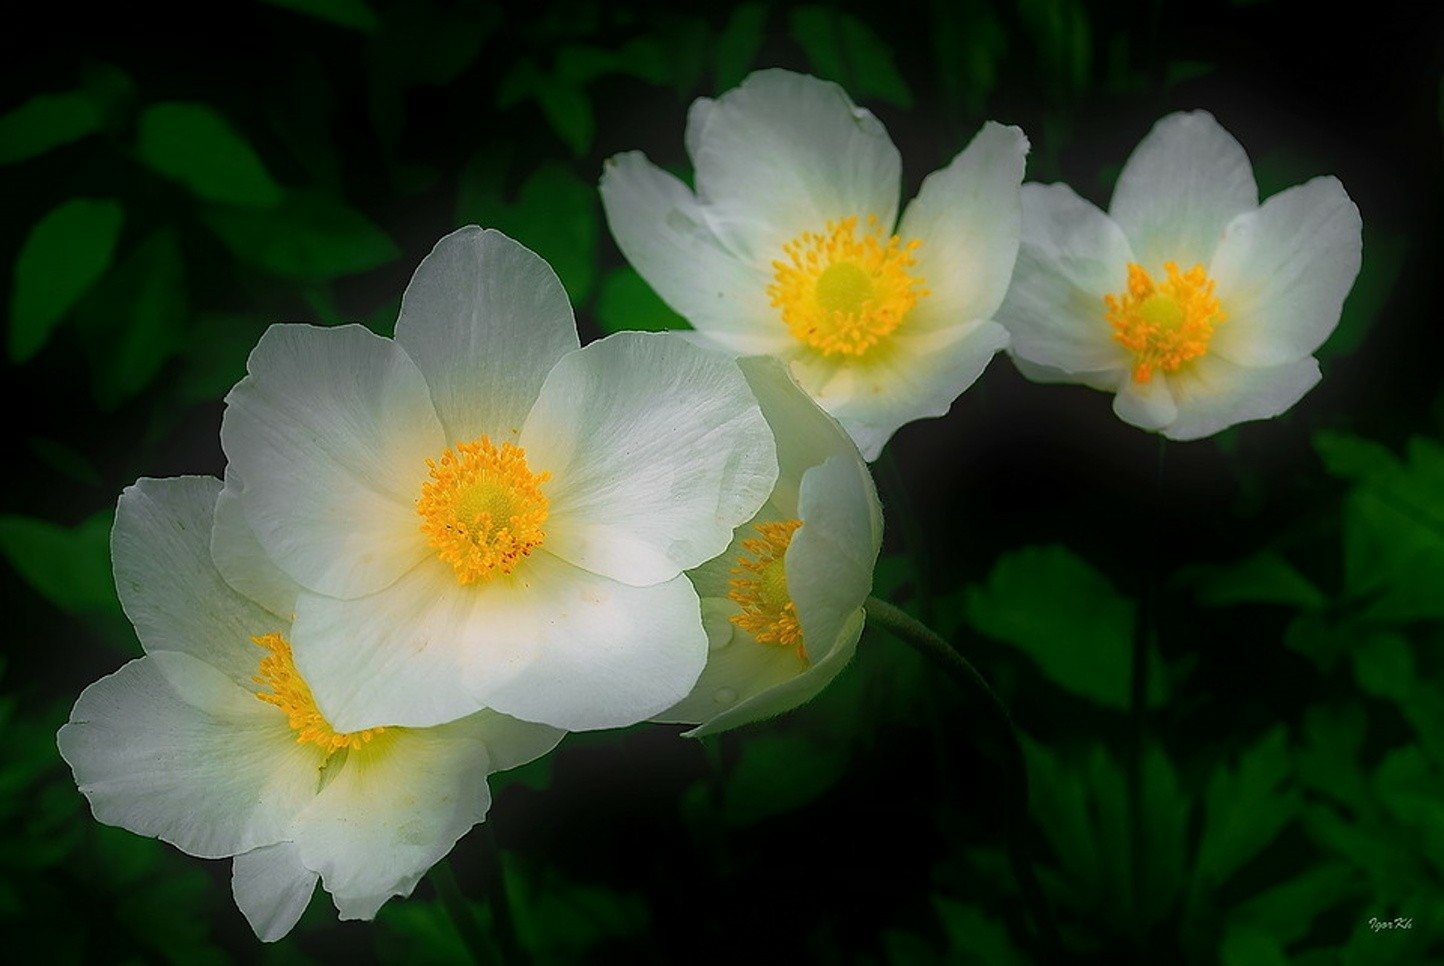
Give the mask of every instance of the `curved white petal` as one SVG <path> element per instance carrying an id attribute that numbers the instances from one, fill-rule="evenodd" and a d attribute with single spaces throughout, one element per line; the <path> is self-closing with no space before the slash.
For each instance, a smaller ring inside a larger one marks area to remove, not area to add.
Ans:
<path id="1" fill-rule="evenodd" d="M 210 536 L 210 553 L 215 567 L 228 585 L 243 596 L 257 603 L 288 625 L 294 615 L 296 595 L 301 588 L 267 556 L 246 520 L 239 495 L 243 485 L 234 473 L 228 473 L 223 487 L 215 503 L 215 517 Z M 257 628 L 252 634 L 268 633 L 280 629 L 275 626 Z"/>
<path id="2" fill-rule="evenodd" d="M 771 68 L 751 74 L 737 88 L 710 102 L 695 124 L 689 124 L 688 142 L 694 165 L 697 194 L 712 232 L 743 259 L 764 267 L 782 255 L 782 246 L 804 231 L 822 231 L 829 220 L 873 214 L 886 229 L 895 223 L 900 187 L 900 157 L 880 122 L 868 110 L 855 106 L 841 86 L 806 75 Z"/>
<path id="3" fill-rule="evenodd" d="M 1210 436 L 1237 423 L 1270 418 L 1282 414 L 1302 398 L 1322 378 L 1317 362 L 1311 357 L 1268 367 L 1252 368 L 1239 366 L 1210 354 L 1169 376 L 1169 384 L 1177 405 L 1177 417 L 1162 431 L 1169 439 L 1192 440 Z"/>
<path id="4" fill-rule="evenodd" d="M 1360 269 L 1362 248 L 1360 213 L 1336 177 L 1320 177 L 1272 196 L 1260 209 L 1239 215 L 1229 224 L 1209 270 L 1228 320 L 1215 333 L 1210 350 L 1237 363 L 1250 366 L 1270 366 L 1295 361 L 1316 351 L 1337 325 L 1344 301 Z"/>
<path id="5" fill-rule="evenodd" d="M 1114 369 L 1097 372 L 1069 372 L 1051 367 L 1037 364 L 1010 353 L 1010 357 L 1014 365 L 1023 376 L 1030 381 L 1042 384 L 1079 384 L 1095 389 L 1111 392 L 1116 392 L 1124 379 L 1128 377 L 1127 369 Z"/>
<path id="6" fill-rule="evenodd" d="M 791 370 L 800 385 L 828 412 L 837 418 L 868 461 L 878 458 L 888 439 L 902 426 L 915 420 L 945 415 L 959 395 L 976 381 L 994 355 L 1008 344 L 1008 333 L 995 322 L 986 320 L 914 334 L 901 331 L 875 346 L 862 358 L 800 353 L 791 358 Z"/>
<path id="7" fill-rule="evenodd" d="M 1127 367 L 1128 353 L 1114 340 L 1105 316 L 1104 296 L 1125 290 L 1128 264 L 1134 256 L 1120 228 L 1111 219 L 1064 184 L 1029 184 L 1022 186 L 1022 241 L 1008 293 L 995 318 L 1010 332 L 1010 351 L 1017 359 L 1064 372 L 1103 372 Z"/>
<path id="8" fill-rule="evenodd" d="M 1020 238 L 1021 205 L 1019 192 L 1029 145 L 1021 129 L 988 122 L 948 166 L 926 177 L 916 199 L 905 209 L 898 233 L 905 241 L 922 241 L 915 253 L 917 274 L 923 278 L 929 294 L 918 302 L 907 320 L 907 326 L 923 329 L 992 317 L 1003 300 L 1014 266 Z"/>
<path id="9" fill-rule="evenodd" d="M 418 267 L 403 295 L 394 337 L 423 373 L 438 415 L 450 442 L 468 442 L 486 433 L 495 443 L 514 440 L 546 376 L 558 359 L 579 346 L 575 322 L 566 291 L 547 261 L 499 231 L 469 226 L 443 237 Z"/>
<path id="10" fill-rule="evenodd" d="M 288 934 L 304 912 L 313 894 L 318 875 L 302 863 L 299 850 L 293 842 L 280 842 L 237 855 L 233 861 L 232 874 L 232 889 L 237 905 L 259 940 L 273 943 Z"/>
<path id="11" fill-rule="evenodd" d="M 1164 262 L 1177 262 L 1182 270 L 1210 262 L 1228 224 L 1235 216 L 1258 207 L 1258 192 L 1249 160 L 1242 146 L 1206 111 L 1174 112 L 1160 120 L 1134 150 L 1119 175 L 1109 213 L 1126 235 L 1141 264 L 1152 273 L 1161 272 Z"/>
<path id="12" fill-rule="evenodd" d="M 778 472 L 772 435 L 736 363 L 722 355 L 701 350 L 672 334 L 627 332 L 608 337 L 564 358 L 549 375 L 520 439 L 531 469 L 552 474 L 543 491 L 550 501 L 544 548 L 582 568 L 636 585 L 660 583 L 716 555 L 728 545 L 734 527 L 752 516 L 771 490 Z"/>
<path id="13" fill-rule="evenodd" d="M 427 475 L 426 459 L 439 456 L 446 443 L 421 372 L 399 346 L 356 325 L 327 329 L 298 325 L 272 325 L 248 359 L 248 375 L 229 394 L 221 431 L 222 446 L 245 486 L 240 497 L 248 523 L 269 556 L 303 587 L 348 598 L 389 585 L 428 551 L 413 504 Z"/>
<path id="14" fill-rule="evenodd" d="M 332 778 L 296 820 L 292 835 L 305 866 L 321 874 L 325 890 L 331 893 L 341 919 L 371 919 L 390 896 L 407 896 L 431 866 L 444 857 L 462 835 L 483 820 L 491 802 L 486 777 L 490 770 L 480 721 L 469 718 L 428 729 L 389 729 L 360 748 L 349 751 Z"/>
<path id="15" fill-rule="evenodd" d="M 675 177 L 651 164 L 640 152 L 629 152 L 610 159 L 604 167 L 600 188 L 604 211 L 617 245 L 635 269 L 669 306 L 700 330 L 726 339 L 738 352 L 769 355 L 786 347 L 793 340 L 772 306 L 766 290 L 772 279 L 766 262 L 745 261 L 725 249 L 706 224 L 705 217 L 691 191 Z"/>
<path id="16" fill-rule="evenodd" d="M 167 841 L 189 854 L 207 858 L 230 856 L 282 840 L 292 820 L 314 793 L 323 755 L 316 747 L 298 744 L 280 711 L 234 687 L 217 714 L 202 711 L 174 691 L 167 680 L 182 677 L 181 668 L 188 662 L 197 675 L 189 696 L 216 695 L 224 679 L 207 665 L 184 654 L 169 653 L 169 673 L 163 674 L 152 656 L 133 661 L 84 690 L 58 736 L 59 748 L 99 821 Z"/>
<path id="17" fill-rule="evenodd" d="M 124 490 L 119 500 L 111 542 L 112 558 L 120 600 L 146 652 L 173 651 L 188 654 L 217 668 L 242 686 L 255 674 L 262 652 L 251 643 L 250 638 L 284 629 L 276 617 L 228 587 L 212 562 L 209 539 L 221 481 L 208 477 L 183 477 L 164 479 L 142 479 Z"/>
<path id="18" fill-rule="evenodd" d="M 1170 389 L 1171 376 L 1156 374 L 1146 383 L 1141 383 L 1129 374 L 1120 383 L 1113 405 L 1114 413 L 1127 423 L 1149 431 L 1161 430 L 1173 423 L 1178 415 L 1178 409 Z"/>

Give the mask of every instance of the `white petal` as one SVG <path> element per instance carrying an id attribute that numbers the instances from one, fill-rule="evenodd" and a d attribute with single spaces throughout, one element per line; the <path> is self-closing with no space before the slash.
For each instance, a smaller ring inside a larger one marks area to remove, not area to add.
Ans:
<path id="1" fill-rule="evenodd" d="M 423 373 L 449 442 L 468 442 L 486 433 L 497 443 L 514 440 L 548 372 L 562 355 L 579 347 L 574 316 L 566 293 L 552 268 L 542 258 L 500 232 L 471 226 L 444 237 L 420 264 L 403 296 L 394 337 Z"/>
<path id="2" fill-rule="evenodd" d="M 233 861 L 232 876 L 232 889 L 237 905 L 259 940 L 273 943 L 288 934 L 304 912 L 314 891 L 318 876 L 302 864 L 299 849 L 291 842 L 281 842 L 237 855 Z"/>
<path id="3" fill-rule="evenodd" d="M 1162 432 L 1171 439 L 1192 440 L 1207 437 L 1237 423 L 1274 417 L 1289 409 L 1318 382 L 1321 376 L 1317 362 L 1311 357 L 1270 367 L 1248 369 L 1209 354 L 1169 376 L 1169 384 L 1177 404 L 1178 416 Z"/>
<path id="4" fill-rule="evenodd" d="M 268 557 L 246 521 L 240 499 L 241 483 L 236 473 L 228 473 L 223 487 L 215 503 L 215 519 L 210 538 L 210 552 L 215 566 L 229 586 L 279 618 L 288 626 L 294 614 L 296 596 L 301 588 Z M 279 628 L 270 627 L 253 633 L 266 633 Z"/>
<path id="5" fill-rule="evenodd" d="M 251 637 L 284 630 L 281 620 L 234 591 L 222 578 L 211 558 L 210 539 L 220 481 L 210 477 L 182 477 L 166 479 L 142 479 L 125 490 L 119 500 L 111 544 L 117 589 L 122 604 L 147 652 L 173 651 L 188 654 L 224 672 L 233 681 L 243 685 L 255 675 L 262 653 L 251 641 Z"/>
<path id="6" fill-rule="evenodd" d="M 838 356 L 826 357 L 816 353 L 797 354 L 790 365 L 796 379 L 822 407 L 838 419 L 868 460 L 876 459 L 889 438 L 905 423 L 946 414 L 958 396 L 976 381 L 994 355 L 1008 343 L 1008 334 L 999 324 L 987 320 L 915 334 L 900 331 L 859 358 Z"/>
<path id="7" fill-rule="evenodd" d="M 919 301 L 906 323 L 911 327 L 926 328 L 993 317 L 1003 299 L 1015 263 L 1020 235 L 1021 206 L 1019 193 L 1029 142 L 1020 129 L 988 122 L 969 144 L 947 167 L 926 177 L 916 199 L 905 210 L 898 233 L 905 241 L 918 240 L 916 272 L 924 279 L 929 295 Z"/>
<path id="8" fill-rule="evenodd" d="M 1120 384 L 1113 406 L 1115 414 L 1127 423 L 1149 431 L 1158 431 L 1172 424 L 1178 415 L 1178 409 L 1170 389 L 1170 377 L 1158 373 L 1146 383 L 1140 383 L 1130 373 Z"/>
<path id="9" fill-rule="evenodd" d="M 385 587 L 428 552 L 414 505 L 427 474 L 426 459 L 438 457 L 446 444 L 421 372 L 399 346 L 354 324 L 331 329 L 294 325 L 272 325 L 262 337 L 248 363 L 249 375 L 229 393 L 221 433 L 222 446 L 243 483 L 242 504 L 249 524 L 269 556 L 304 587 L 341 597 L 357 596 Z"/>
<path id="10" fill-rule="evenodd" d="M 543 491 L 550 501 L 544 549 L 591 571 L 641 586 L 664 581 L 716 555 L 728 545 L 734 527 L 751 517 L 767 497 L 776 479 L 777 465 L 771 432 L 736 363 L 719 354 L 707 352 L 666 333 L 617 333 L 564 358 L 551 373 L 524 428 L 521 440 L 531 469 L 552 473 Z"/>
<path id="11" fill-rule="evenodd" d="M 810 656 L 815 662 L 824 658 L 871 593 L 874 568 L 883 536 L 882 512 L 867 466 L 854 458 L 834 457 L 808 471 L 803 478 L 799 503 L 802 525 L 795 533 L 785 556 L 788 591 L 794 604 Z"/>
<path id="12" fill-rule="evenodd" d="M 1106 370 L 1101 372 L 1070 372 L 1033 363 L 1012 353 L 1011 358 L 1015 366 L 1022 375 L 1030 381 L 1042 384 L 1078 384 L 1110 392 L 1116 392 L 1122 382 L 1128 375 L 1127 370 L 1121 369 Z"/>
<path id="13" fill-rule="evenodd" d="M 1210 262 L 1229 222 L 1238 214 L 1258 208 L 1258 194 L 1250 162 L 1242 146 L 1206 110 L 1171 114 L 1161 119 L 1135 149 L 1119 175 L 1109 212 L 1127 237 L 1141 265 L 1156 274 L 1167 261 L 1177 262 L 1182 270 Z"/>
<path id="14" fill-rule="evenodd" d="M 1029 183 L 1022 187 L 1022 241 L 1011 285 L 996 319 L 1010 331 L 1012 355 L 1033 364 L 1067 372 L 1102 372 L 1127 367 L 1127 352 L 1114 340 L 1105 316 L 1104 295 L 1125 290 L 1128 264 L 1134 257 L 1120 228 L 1109 217 L 1062 184 L 1044 185 Z"/>
<path id="15" fill-rule="evenodd" d="M 390 729 L 360 748 L 351 750 L 330 781 L 297 820 L 294 828 L 295 842 L 307 867 L 320 873 L 342 919 L 371 919 L 388 897 L 408 895 L 430 867 L 446 855 L 462 835 L 483 820 L 491 802 L 486 777 L 490 769 L 480 720 L 470 718 L 429 729 Z"/>
<path id="16" fill-rule="evenodd" d="M 437 561 L 425 562 L 386 591 L 350 602 L 303 594 L 293 630 L 293 651 L 323 713 L 338 731 L 349 732 L 384 723 L 427 727 L 487 707 L 518 717 L 575 730 L 631 724 L 674 702 L 692 686 L 704 660 L 705 644 L 694 594 L 684 577 L 648 588 L 634 588 L 582 570 L 540 550 L 509 575 L 463 588 L 449 567 Z"/>
<path id="17" fill-rule="evenodd" d="M 840 86 L 805 75 L 771 69 L 751 73 L 740 86 L 712 102 L 689 138 L 698 195 L 711 228 L 730 250 L 761 267 L 782 256 L 782 246 L 804 231 L 823 231 L 827 221 L 873 214 L 886 229 L 896 220 L 901 168 L 899 155 L 880 122 L 868 110 L 856 107 Z"/>
<path id="18" fill-rule="evenodd" d="M 637 151 L 610 158 L 604 168 L 600 189 L 604 209 L 616 243 L 631 264 L 666 303 L 700 330 L 726 339 L 738 352 L 767 355 L 786 347 L 792 340 L 765 292 L 772 279 L 766 262 L 747 262 L 726 250 L 711 232 L 692 192 L 672 175 L 651 164 Z"/>
<path id="19" fill-rule="evenodd" d="M 1240 215 L 1230 223 L 1209 270 L 1228 320 L 1214 334 L 1211 351 L 1247 366 L 1270 366 L 1295 361 L 1316 351 L 1337 325 L 1344 300 L 1360 270 L 1362 245 L 1360 212 L 1336 178 L 1320 177 L 1271 197 L 1259 210 Z"/>
<path id="20" fill-rule="evenodd" d="M 58 736 L 59 748 L 99 821 L 167 841 L 190 854 L 210 858 L 230 856 L 282 840 L 292 820 L 315 791 L 323 754 L 315 747 L 297 744 L 281 712 L 235 690 L 220 714 L 206 714 L 175 693 L 151 656 L 131 662 L 84 690 Z M 170 653 L 172 678 L 187 660 L 199 671 L 207 666 L 182 654 Z M 212 671 L 213 678 L 198 682 L 191 692 L 214 691 L 219 675 Z M 244 699 L 256 710 L 239 714 Z"/>

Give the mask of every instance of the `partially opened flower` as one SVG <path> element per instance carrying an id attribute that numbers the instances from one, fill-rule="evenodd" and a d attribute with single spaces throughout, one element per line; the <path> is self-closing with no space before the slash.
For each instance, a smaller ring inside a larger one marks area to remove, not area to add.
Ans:
<path id="1" fill-rule="evenodd" d="M 864 611 L 882 538 L 882 514 L 867 466 L 839 424 L 816 406 L 774 359 L 756 356 L 740 363 L 775 434 L 780 468 L 776 489 L 754 519 L 739 529 L 727 552 L 689 573 L 699 593 L 711 648 L 706 667 L 691 694 L 656 720 L 699 724 L 689 735 L 709 734 L 770 717 L 809 701 L 839 673 L 853 655 L 864 624 Z"/>
<path id="2" fill-rule="evenodd" d="M 285 935 L 303 913 L 319 877 L 343 919 L 370 919 L 391 895 L 408 895 L 420 879 L 489 809 L 487 774 L 529 761 L 553 748 L 564 732 L 485 711 L 428 730 L 391 727 L 339 732 L 318 709 L 289 649 L 290 605 L 299 590 L 269 563 L 239 521 L 222 509 L 214 533 L 230 574 L 269 589 L 271 611 L 228 586 L 212 559 L 212 529 L 221 483 L 210 477 L 139 481 L 121 497 L 111 544 L 118 593 L 147 654 L 85 689 L 57 739 L 98 820 L 166 841 L 190 854 L 207 858 L 233 857 L 234 898 L 259 938 L 270 941 Z"/>
<path id="3" fill-rule="evenodd" d="M 1276 417 L 1297 402 L 1321 377 L 1314 353 L 1333 330 L 1361 263 L 1361 223 L 1358 210 L 1335 177 L 1320 177 L 1272 196 L 1261 207 L 1250 163 L 1242 147 L 1205 111 L 1163 117 L 1137 147 L 1120 174 L 1107 215 L 1062 184 L 1023 186 L 1023 240 L 1011 288 L 998 317 L 1012 333 L 1011 352 L 1023 373 L 1039 381 L 1077 382 L 1116 393 L 1113 409 L 1125 422 L 1181 440 L 1203 438 L 1239 422 Z"/>
<path id="4" fill-rule="evenodd" d="M 296 600 L 292 647 L 323 714 L 339 729 L 440 724 L 484 707 L 573 730 L 630 724 L 667 708 L 691 688 L 706 658 L 696 595 L 682 572 L 719 553 L 771 491 L 777 468 L 771 434 L 736 363 L 667 334 L 621 333 L 580 349 L 567 295 L 544 260 L 497 232 L 469 228 L 445 237 L 420 265 L 403 298 L 394 342 L 359 327 L 272 326 L 247 363 L 249 375 L 229 394 L 221 435 L 242 516 L 267 554 L 303 588 Z"/>
<path id="5" fill-rule="evenodd" d="M 621 251 L 664 300 L 715 346 L 740 355 L 768 354 L 787 362 L 798 382 L 843 425 L 869 460 L 900 426 L 917 419 L 944 414 L 1008 339 L 992 318 L 1006 290 L 1019 239 L 1019 190 L 1028 144 L 1020 129 L 989 123 L 947 167 L 929 176 L 899 222 L 900 156 L 879 121 L 834 84 L 780 70 L 755 72 L 722 98 L 694 101 L 687 121 L 686 146 L 695 167 L 695 192 L 633 151 L 609 160 L 600 185 L 608 222 Z"/>

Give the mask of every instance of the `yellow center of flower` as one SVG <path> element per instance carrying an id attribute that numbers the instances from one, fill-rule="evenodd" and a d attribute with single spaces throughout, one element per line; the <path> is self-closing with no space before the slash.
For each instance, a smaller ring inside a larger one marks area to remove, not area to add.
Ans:
<path id="1" fill-rule="evenodd" d="M 917 301 L 928 294 L 922 287 L 924 280 L 908 271 L 916 264 L 912 253 L 922 244 L 917 239 L 904 243 L 898 235 L 885 239 L 875 216 L 868 216 L 865 231 L 858 237 L 856 216 L 827 224 L 825 234 L 806 232 L 784 245 L 785 260 L 773 261 L 774 282 L 766 291 L 794 338 L 827 356 L 842 355 L 860 357 L 897 329 Z"/>
<path id="2" fill-rule="evenodd" d="M 342 749 L 358 749 L 385 731 L 383 726 L 345 734 L 337 733 L 316 706 L 311 690 L 295 666 L 289 642 L 280 634 L 275 633 L 251 638 L 254 643 L 269 652 L 260 662 L 254 683 L 270 688 L 255 695 L 259 700 L 277 707 L 286 715 L 289 725 L 297 736 L 297 742 L 314 744 L 330 754 Z"/>
<path id="3" fill-rule="evenodd" d="M 738 556 L 731 572 L 729 598 L 740 605 L 743 609 L 729 618 L 732 622 L 750 633 L 757 643 L 781 646 L 795 646 L 798 658 L 808 661 L 795 609 L 787 588 L 785 565 L 785 553 L 795 533 L 802 525 L 799 519 L 758 524 L 756 529 L 760 536 L 742 541 L 744 552 Z"/>
<path id="4" fill-rule="evenodd" d="M 1134 354 L 1133 378 L 1140 383 L 1148 383 L 1156 371 L 1171 373 L 1206 352 L 1215 329 L 1226 318 L 1214 293 L 1215 284 L 1200 263 L 1182 274 L 1176 263 L 1168 262 L 1164 265 L 1166 280 L 1156 284 L 1146 270 L 1136 263 L 1129 263 L 1126 292 L 1104 296 L 1106 318 L 1113 330 L 1114 339 Z"/>
<path id="5" fill-rule="evenodd" d="M 497 448 L 486 435 L 446 450 L 438 460 L 427 460 L 431 478 L 424 483 L 416 507 L 423 521 L 421 527 L 439 558 L 452 565 L 462 585 L 485 580 L 498 573 L 509 574 L 545 540 L 542 526 L 548 517 L 549 502 L 539 488 L 551 475 L 529 471 L 523 449 L 508 442 Z"/>

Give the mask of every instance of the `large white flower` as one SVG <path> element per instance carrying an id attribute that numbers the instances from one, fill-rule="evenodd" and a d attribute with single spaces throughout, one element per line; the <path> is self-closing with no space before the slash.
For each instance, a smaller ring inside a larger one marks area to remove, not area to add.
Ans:
<path id="1" fill-rule="evenodd" d="M 1011 353 L 1025 375 L 1039 381 L 1077 382 L 1116 393 L 1113 410 L 1126 422 L 1182 441 L 1205 437 L 1239 422 L 1275 417 L 1296 403 L 1321 377 L 1313 354 L 1333 330 L 1361 263 L 1361 223 L 1358 210 L 1335 177 L 1320 177 L 1275 195 L 1260 206 L 1252 168 L 1242 146 L 1205 111 L 1163 117 L 1136 148 L 1121 171 L 1107 215 L 1062 184 L 1023 186 L 1023 239 L 1011 289 L 997 317 L 1012 333 Z"/>
<path id="2" fill-rule="evenodd" d="M 837 675 L 852 657 L 864 625 L 863 606 L 869 595 L 882 536 L 882 514 L 867 465 L 840 425 L 810 400 L 775 359 L 756 356 L 740 363 L 776 437 L 780 470 L 776 488 L 754 519 L 741 528 L 725 553 L 689 573 L 701 597 L 710 646 L 707 665 L 692 693 L 656 720 L 699 724 L 689 735 L 710 734 L 776 715 L 813 698 Z"/>
<path id="3" fill-rule="evenodd" d="M 444 238 L 420 266 L 404 294 L 394 342 L 357 327 L 272 326 L 250 357 L 247 377 L 229 393 L 221 436 L 239 509 L 265 552 L 303 588 L 296 601 L 292 645 L 323 713 L 339 729 L 442 723 L 484 707 L 574 730 L 630 724 L 667 708 L 691 688 L 705 661 L 706 643 L 694 591 L 682 572 L 719 553 L 770 492 L 777 472 L 772 436 L 736 364 L 669 334 L 621 333 L 579 349 L 571 308 L 556 275 L 541 258 L 499 233 L 469 227 Z"/>
<path id="4" fill-rule="evenodd" d="M 868 459 L 874 459 L 895 430 L 912 420 L 944 414 L 1007 341 L 1006 332 L 991 319 L 1006 291 L 1019 240 L 1019 190 L 1028 144 L 1020 129 L 989 123 L 947 167 L 929 176 L 899 222 L 900 156 L 879 121 L 835 84 L 776 69 L 752 74 L 720 99 L 697 99 L 689 112 L 685 141 L 695 169 L 695 192 L 633 151 L 610 159 L 601 178 L 602 199 L 613 236 L 633 267 L 709 342 L 734 354 L 769 354 L 786 361 L 800 384 L 844 426 Z"/>
<path id="5" fill-rule="evenodd" d="M 234 856 L 232 886 L 237 903 L 259 938 L 274 941 L 287 933 L 305 909 L 319 877 L 343 919 L 370 919 L 391 895 L 408 895 L 419 880 L 489 809 L 487 774 L 529 761 L 553 748 L 564 732 L 485 711 L 431 729 L 380 728 L 354 733 L 337 732 L 316 707 L 288 647 L 291 603 L 299 592 L 265 557 L 232 512 L 216 503 L 222 484 L 211 477 L 140 481 L 122 494 L 111 540 L 118 594 L 147 655 L 85 689 L 57 740 L 98 820 L 169 842 L 190 854 L 211 859 Z M 269 588 L 269 610 L 228 586 L 211 557 L 213 515 L 227 570 L 243 581 Z"/>

